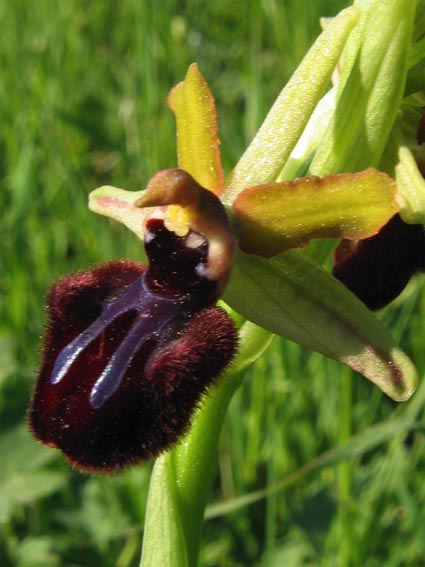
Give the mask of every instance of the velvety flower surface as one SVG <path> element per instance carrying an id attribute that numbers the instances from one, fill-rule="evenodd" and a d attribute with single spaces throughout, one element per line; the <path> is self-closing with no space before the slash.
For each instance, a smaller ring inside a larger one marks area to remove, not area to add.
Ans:
<path id="1" fill-rule="evenodd" d="M 104 471 L 116 469 L 156 455 L 173 444 L 187 429 L 192 414 L 201 396 L 231 360 L 236 348 L 236 333 L 230 318 L 223 310 L 212 306 L 217 298 L 220 284 L 207 276 L 209 243 L 199 234 L 189 230 L 185 236 L 179 236 L 165 227 L 163 219 L 153 218 L 146 221 L 145 244 L 150 266 L 128 261 L 115 261 L 63 278 L 53 286 L 48 299 L 49 322 L 44 345 L 42 365 L 30 412 L 30 423 L 35 436 L 44 443 L 60 448 L 71 462 L 81 470 Z"/>
<path id="2" fill-rule="evenodd" d="M 408 224 L 402 221 L 399 215 L 395 215 L 391 220 L 376 236 L 360 241 L 352 247 L 348 241 L 343 241 L 337 249 L 335 257 L 336 262 L 332 274 L 338 279 L 371 309 L 376 310 L 385 306 L 395 299 L 403 290 L 415 273 L 425 270 L 425 234 L 424 227 L 419 224 Z"/>

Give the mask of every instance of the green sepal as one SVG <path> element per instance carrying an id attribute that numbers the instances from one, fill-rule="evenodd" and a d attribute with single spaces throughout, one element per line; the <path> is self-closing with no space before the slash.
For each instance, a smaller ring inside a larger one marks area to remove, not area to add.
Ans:
<path id="1" fill-rule="evenodd" d="M 308 258 L 296 251 L 290 251 L 270 260 L 242 253 L 238 254 L 229 284 L 224 295 L 224 300 L 234 309 L 258 325 L 345 364 L 362 374 L 377 385 L 391 398 L 398 401 L 407 400 L 415 390 L 417 379 L 416 371 L 410 360 L 394 343 L 390 335 L 374 315 L 352 294 L 340 283 Z"/>
<path id="2" fill-rule="evenodd" d="M 199 184 L 217 194 L 221 192 L 223 185 L 223 172 L 219 148 L 220 142 L 218 135 L 217 113 L 214 98 L 207 83 L 198 68 L 197 64 L 190 64 L 185 79 L 172 89 L 168 97 L 168 104 L 176 116 L 178 164 L 180 168 L 190 173 Z"/>

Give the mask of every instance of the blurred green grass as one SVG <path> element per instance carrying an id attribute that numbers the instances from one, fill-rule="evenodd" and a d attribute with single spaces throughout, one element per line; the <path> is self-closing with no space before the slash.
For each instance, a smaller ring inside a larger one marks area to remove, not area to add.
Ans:
<path id="1" fill-rule="evenodd" d="M 318 16 L 335 14 L 347 1 L 248 0 L 242 4 L 220 0 L 208 4 L 199 0 L 123 0 L 119 3 L 75 0 L 64 2 L 18 0 L 0 3 L 0 55 L 2 83 L 0 94 L 1 241 L 0 268 L 0 565 L 7 567 L 93 566 L 129 567 L 138 566 L 149 465 L 112 477 L 87 477 L 74 473 L 57 453 L 35 444 L 23 425 L 38 362 L 39 339 L 44 325 L 43 298 L 50 284 L 60 275 L 114 257 L 141 258 L 140 243 L 122 227 L 90 213 L 86 206 L 88 192 L 103 183 L 139 190 L 157 170 L 176 165 L 174 120 L 165 103 L 168 90 L 184 77 L 188 65 L 196 60 L 217 98 L 224 165 L 228 172 L 251 138 L 273 100 L 319 31 Z M 206 522 L 201 565 L 226 567 L 252 566 L 419 567 L 425 564 L 425 488 L 424 385 L 408 404 L 395 405 L 368 383 L 333 362 L 276 338 L 267 354 L 249 371 L 245 384 L 232 403 L 220 445 L 218 474 L 213 502 L 226 501 L 227 508 L 215 506 Z M 425 361 L 423 330 L 425 299 L 420 276 L 382 317 L 424 375 Z M 250 505 L 237 498 L 264 490 Z"/>

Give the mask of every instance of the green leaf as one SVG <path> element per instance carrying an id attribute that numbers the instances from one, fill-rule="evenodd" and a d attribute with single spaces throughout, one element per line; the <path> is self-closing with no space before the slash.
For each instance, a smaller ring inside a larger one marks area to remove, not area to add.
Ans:
<path id="1" fill-rule="evenodd" d="M 278 97 L 255 137 L 228 178 L 222 200 L 230 204 L 239 192 L 245 188 L 273 181 L 274 182 L 302 133 L 310 117 L 328 85 L 349 33 L 358 20 L 359 11 L 352 7 L 343 11 L 334 18 L 318 38 Z"/>
<path id="2" fill-rule="evenodd" d="M 15 567 L 56 567 L 61 565 L 61 559 L 58 553 L 57 537 L 53 533 L 45 536 L 28 536 L 19 540 L 19 545 L 16 550 L 16 562 Z"/>
<path id="3" fill-rule="evenodd" d="M 362 374 L 381 388 L 388 396 L 398 401 L 406 400 L 413 394 L 417 381 L 416 371 L 410 360 L 394 343 L 391 337 L 375 316 L 352 294 L 340 283 L 308 258 L 296 251 L 290 251 L 270 260 L 256 256 L 239 253 L 223 299 L 234 309 L 250 320 L 274 333 L 281 335 L 306 347 L 338 360 Z"/>
<path id="4" fill-rule="evenodd" d="M 421 58 L 421 60 L 416 64 L 413 67 L 409 68 L 406 79 L 406 85 L 404 95 L 405 97 L 413 93 L 421 92 L 425 90 L 425 60 Z M 425 37 L 421 42 L 420 49 L 421 56 L 422 58 L 425 51 Z"/>
<path id="5" fill-rule="evenodd" d="M 48 464 L 58 456 L 58 453 L 37 442 L 32 436 L 25 423 L 15 428 L 4 431 L 0 437 L 0 454 L 2 457 L 0 471 L 0 483 L 4 483 L 8 477 L 18 474 L 32 474 L 33 471 Z"/>
<path id="6" fill-rule="evenodd" d="M 0 437 L 0 453 L 2 460 L 0 471 L 0 522 L 6 522 L 15 506 L 29 503 L 39 498 L 45 497 L 62 488 L 66 480 L 66 473 L 54 472 L 42 468 L 56 458 L 57 453 L 51 449 L 43 446 L 34 440 L 25 426 L 21 426 L 7 431 Z"/>
<path id="7" fill-rule="evenodd" d="M 32 472 L 31 475 L 16 475 L 8 478 L 6 482 L 2 483 L 0 490 L 0 518 L 4 521 L 12 507 L 21 504 L 28 504 L 37 499 L 50 495 L 63 487 L 66 479 L 66 475 L 60 472 L 41 471 L 39 472 Z"/>
<path id="8" fill-rule="evenodd" d="M 333 238 L 360 239 L 369 237 L 377 233 L 399 209 L 396 199 L 396 186 L 393 180 L 385 174 L 373 169 L 368 169 L 361 173 L 301 178 L 293 182 L 275 183 L 248 189 L 239 194 L 233 205 L 236 219 L 236 227 L 241 247 L 244 251 L 270 257 L 289 249 L 307 244 L 311 238 Z"/>
<path id="9" fill-rule="evenodd" d="M 166 453 L 157 459 L 152 473 L 149 490 L 146 514 L 144 537 L 140 567 L 188 567 L 188 562 L 185 539 L 182 527 L 180 514 L 177 502 L 175 481 L 170 453 Z"/>
<path id="10" fill-rule="evenodd" d="M 294 471 L 276 483 L 264 489 L 253 492 L 226 502 L 220 502 L 207 507 L 206 518 L 209 519 L 228 514 L 266 498 L 287 488 L 311 472 L 329 466 L 333 466 L 340 463 L 363 455 L 388 441 L 392 440 L 398 433 L 407 432 L 415 428 L 422 427 L 419 423 L 405 418 L 401 418 L 369 427 L 364 431 L 353 436 L 344 443 L 330 450 L 323 453 L 299 469 Z"/>

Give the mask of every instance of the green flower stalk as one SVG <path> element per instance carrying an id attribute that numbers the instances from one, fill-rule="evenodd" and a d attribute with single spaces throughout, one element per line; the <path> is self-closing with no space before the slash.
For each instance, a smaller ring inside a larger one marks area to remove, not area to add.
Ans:
<path id="1" fill-rule="evenodd" d="M 105 473 L 157 456 L 149 491 L 141 567 L 196 567 L 203 517 L 214 477 L 217 444 L 228 404 L 243 380 L 243 371 L 265 351 L 275 333 L 334 359 L 364 375 L 395 401 L 406 401 L 416 389 L 416 369 L 369 308 L 381 307 L 399 292 L 400 282 L 394 282 L 389 261 L 390 297 L 364 297 L 364 272 L 356 279 L 365 256 L 374 261 L 388 235 L 397 243 L 399 224 L 411 223 L 414 233 L 409 232 L 411 247 L 423 257 L 423 221 L 425 213 L 425 186 L 418 167 L 419 143 L 412 141 L 413 121 L 420 116 L 416 88 L 422 88 L 423 3 L 409 0 L 359 0 L 330 21 L 278 97 L 254 139 L 228 176 L 222 171 L 215 100 L 196 64 L 191 65 L 183 82 L 172 89 L 167 102 L 176 116 L 178 167 L 157 173 L 142 192 L 102 186 L 90 195 L 90 210 L 122 222 L 143 241 L 150 264 L 114 263 L 62 279 L 54 286 L 49 300 L 50 326 L 46 338 L 43 364 L 30 415 L 32 430 L 41 441 L 61 449 L 78 469 Z M 333 277 L 299 250 L 312 239 L 340 238 Z M 419 267 L 408 255 L 409 263 L 407 278 Z M 66 333 L 58 337 L 58 322 L 66 321 Z M 220 297 L 226 304 L 215 306 Z M 123 413 L 130 424 L 123 425 Z"/>
<path id="2" fill-rule="evenodd" d="M 414 368 L 402 352 L 393 343 L 376 319 L 360 307 L 355 297 L 348 298 L 344 289 L 329 279 L 325 273 L 298 252 L 293 251 L 279 256 L 276 260 L 267 260 L 240 252 L 225 294 L 226 301 L 246 317 L 267 328 L 330 356 L 344 360 L 345 354 L 331 352 L 340 345 L 343 351 L 348 345 L 341 346 L 341 335 L 346 336 L 348 330 L 363 329 L 360 333 L 353 332 L 353 342 L 347 350 L 348 356 L 345 360 L 349 365 L 353 353 L 363 352 L 365 356 L 357 356 L 353 366 L 367 374 L 372 367 L 372 374 L 380 367 L 378 382 L 383 389 L 399 399 L 406 399 L 413 390 L 416 379 Z M 244 200 L 257 196 L 263 207 L 253 213 L 251 204 L 252 223 L 246 230 L 246 238 L 257 244 L 261 240 L 263 227 L 268 227 L 277 219 L 269 218 L 278 200 L 280 211 L 287 193 L 297 190 L 295 185 L 261 187 L 256 191 L 244 191 L 249 183 L 264 185 L 272 183 L 291 158 L 290 154 L 305 129 L 306 123 L 316 107 L 320 108 L 322 92 L 319 86 L 313 95 L 305 86 L 312 83 L 315 87 L 322 82 L 327 85 L 336 60 L 340 55 L 347 32 L 359 14 L 353 10 L 339 17 L 339 21 L 333 23 L 343 37 L 339 45 L 336 40 L 337 31 L 327 27 L 327 36 L 333 39 L 335 61 L 323 73 L 321 80 L 311 81 L 315 74 L 319 72 L 316 62 L 322 47 L 319 43 L 314 46 L 297 71 L 295 77 L 302 75 L 303 94 L 308 90 L 306 98 L 311 97 L 312 104 L 304 107 L 295 87 L 292 104 L 289 94 L 292 84 L 297 84 L 297 79 L 293 78 L 280 96 L 252 144 L 227 180 L 223 199 L 232 204 L 242 190 Z M 400 106 L 403 80 L 406 75 L 406 64 L 399 64 L 399 60 L 404 61 L 410 38 L 405 30 L 403 38 L 399 40 L 392 52 L 397 63 L 394 67 L 387 66 L 387 76 L 379 76 L 384 84 L 398 72 L 398 94 L 388 93 L 388 101 L 382 101 L 374 102 L 373 112 L 377 115 L 381 129 L 385 128 L 387 136 Z M 221 420 L 217 422 L 215 412 L 210 409 L 215 399 L 222 409 L 221 390 L 236 387 L 240 383 L 228 374 L 209 397 L 208 402 L 196 415 L 193 426 L 195 432 L 200 420 L 209 423 L 209 429 L 221 427 Z M 196 565 L 197 544 L 192 542 L 199 537 L 199 528 L 186 533 L 186 547 L 192 550 L 187 565 Z M 145 539 L 144 552 L 141 565 L 151 565 L 155 555 L 150 555 L 148 550 L 155 548 L 159 541 L 158 536 Z M 351 153 L 354 159 L 363 160 L 362 168 L 380 164 L 378 160 L 368 160 L 367 152 L 363 149 Z M 397 362 L 397 366 L 404 369 L 404 378 L 399 382 L 396 376 L 387 373 L 389 359 Z M 374 137 L 375 155 L 383 154 L 387 141 L 381 131 Z M 353 101 L 345 113 L 352 118 L 351 129 L 356 133 L 355 123 L 365 119 L 364 108 L 353 117 Z M 314 147 L 317 164 L 327 142 L 324 133 L 320 136 L 316 133 L 317 143 Z M 380 350 L 384 354 L 378 363 L 375 355 L 370 356 L 373 349 L 363 346 L 374 341 L 380 335 Z M 355 195 L 361 183 L 360 178 L 351 179 L 345 176 L 341 183 L 354 184 L 349 189 L 350 194 Z M 355 41 L 350 38 L 346 50 L 361 49 L 364 33 L 357 35 Z M 235 222 L 240 236 L 245 230 L 247 221 L 240 213 Z M 409 14 L 401 18 L 403 29 L 412 30 L 412 9 Z M 334 147 L 335 159 L 342 160 L 346 149 L 331 141 Z M 200 453 L 199 447 L 190 433 L 184 443 L 185 447 L 192 445 L 196 453 Z M 399 4 L 385 15 L 400 22 Z M 379 81 L 370 80 L 369 91 L 382 92 L 382 87 Z M 366 20 L 371 6 L 364 4 L 360 20 Z M 320 343 L 319 338 L 328 337 L 330 330 L 332 347 Z M 288 238 L 288 226 L 283 230 L 276 229 L 279 238 Z M 264 246 L 274 246 L 269 231 L 264 238 Z M 330 163 L 321 173 L 331 173 L 339 170 Z M 379 182 L 377 177 L 368 184 L 369 195 Z M 188 498 L 181 509 L 181 518 L 188 514 Z M 175 473 L 175 485 L 178 490 L 184 480 Z M 371 26 L 368 33 L 374 36 L 380 20 L 375 20 L 375 27 Z M 354 201 L 353 197 L 337 207 L 340 211 Z M 303 212 L 315 201 L 307 196 Z M 344 136 L 347 148 L 354 142 L 350 136 Z M 322 302 L 324 288 L 328 293 L 326 307 Z M 311 281 L 315 281 L 316 297 L 311 292 Z M 361 169 L 350 163 L 349 172 Z M 386 51 L 386 45 L 384 37 L 380 49 Z M 351 313 L 352 319 L 349 323 L 345 318 L 347 313 Z M 207 447 L 206 452 L 211 461 L 211 447 Z M 205 502 L 205 490 L 201 490 L 201 500 Z M 296 118 L 292 129 L 289 125 L 295 114 Z M 179 460 L 171 459 L 177 470 Z M 191 495 L 193 500 L 198 501 L 195 490 Z M 311 156 L 304 157 L 304 163 L 311 161 Z M 191 462 L 187 453 L 183 462 Z M 179 447 L 172 453 L 180 456 Z M 262 168 L 265 160 L 269 168 Z M 263 308 L 259 310 L 254 307 L 261 304 Z M 197 517 L 199 527 L 202 514 Z M 345 69 L 347 79 L 351 73 Z M 333 108 L 333 120 L 337 111 Z M 276 193 L 269 197 L 268 191 Z M 369 214 L 373 208 L 369 203 Z M 304 110 L 304 118 L 299 117 Z M 305 308 L 304 317 L 300 315 Z M 319 41 L 324 41 L 323 34 Z M 329 315 L 334 308 L 334 315 Z M 289 203 L 286 208 L 292 209 Z M 354 101 L 357 94 L 353 93 Z"/>

